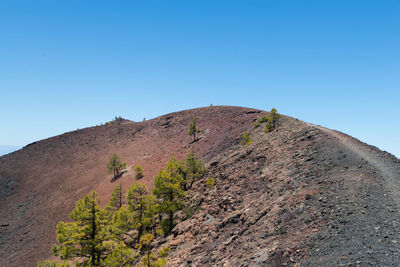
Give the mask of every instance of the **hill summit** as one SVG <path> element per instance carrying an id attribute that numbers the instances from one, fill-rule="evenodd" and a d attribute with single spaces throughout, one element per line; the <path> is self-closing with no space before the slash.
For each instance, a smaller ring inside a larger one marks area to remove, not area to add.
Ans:
<path id="1" fill-rule="evenodd" d="M 199 179 L 188 192 L 186 205 L 197 207 L 190 217 L 177 213 L 177 223 L 170 235 L 157 239 L 155 246 L 167 246 L 171 251 L 167 259 L 169 266 L 283 266 L 396 266 L 400 261 L 399 205 L 400 201 L 400 162 L 397 158 L 342 133 L 285 116 L 280 116 L 277 129 L 266 133 L 263 127 L 255 127 L 254 123 L 267 112 L 248 108 L 223 106 L 216 106 L 171 113 L 148 121 L 136 122 L 121 119 L 99 126 L 82 129 L 33 143 L 16 152 L 0 157 L 0 266 L 35 266 L 37 261 L 51 257 L 51 247 L 55 240 L 57 222 L 66 221 L 77 200 L 94 190 L 99 194 L 102 206 L 108 201 L 115 185 L 107 171 L 108 158 L 116 152 L 127 165 L 126 172 L 119 178 L 124 192 L 135 180 L 134 167 L 139 164 L 144 168 L 142 182 L 152 189 L 154 178 L 172 156 L 181 160 L 194 147 L 195 154 L 203 160 L 207 168 L 207 177 L 213 177 L 216 185 L 211 188 Z M 192 118 L 196 118 L 200 131 L 194 143 L 187 131 Z M 241 136 L 246 130 L 251 138 L 251 144 L 241 145 Z"/>

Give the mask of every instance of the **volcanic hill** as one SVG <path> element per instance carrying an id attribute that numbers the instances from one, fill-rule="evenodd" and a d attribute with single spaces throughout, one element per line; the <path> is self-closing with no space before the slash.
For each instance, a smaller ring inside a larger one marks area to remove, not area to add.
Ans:
<path id="1" fill-rule="evenodd" d="M 363 143 L 345 134 L 284 116 L 280 116 L 278 129 L 266 134 L 262 127 L 254 127 L 254 122 L 267 112 L 248 108 L 221 106 L 215 106 L 172 113 L 148 121 L 138 122 L 119 120 L 104 125 L 78 130 L 33 143 L 16 152 L 0 157 L 0 266 L 35 266 L 37 261 L 51 257 L 51 247 L 55 240 L 56 223 L 67 219 L 76 201 L 93 190 L 98 191 L 103 205 L 107 202 L 115 185 L 107 172 L 106 165 L 111 154 L 116 152 L 127 165 L 127 172 L 119 179 L 125 191 L 134 181 L 133 166 L 140 164 L 144 170 L 143 182 L 151 188 L 155 176 L 172 156 L 182 160 L 189 150 L 191 137 L 186 134 L 190 120 L 197 117 L 201 132 L 195 144 L 195 154 L 202 158 L 208 169 L 207 177 L 215 177 L 215 188 L 207 188 L 203 180 L 197 181 L 188 193 L 188 204 L 199 208 L 188 220 L 180 213 L 172 235 L 156 241 L 172 250 L 167 260 L 170 266 L 398 266 L 400 262 L 399 206 L 400 202 L 400 160 L 390 154 Z M 240 145 L 240 135 L 248 129 L 254 142 L 248 146 Z"/>

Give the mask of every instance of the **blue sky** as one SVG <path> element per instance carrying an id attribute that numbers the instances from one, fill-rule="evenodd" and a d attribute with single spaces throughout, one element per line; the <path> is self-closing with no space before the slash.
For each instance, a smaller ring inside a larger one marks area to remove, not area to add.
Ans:
<path id="1" fill-rule="evenodd" d="M 276 107 L 281 113 L 345 132 L 400 157 L 400 0 L 372 1 L 365 0 L 305 1 L 234 1 L 173 1 L 84 1 L 2 0 L 0 6 L 0 145 L 22 145 L 65 132 L 106 122 L 118 115 L 137 121 L 184 109 L 211 105 L 235 105 L 266 109 Z"/>

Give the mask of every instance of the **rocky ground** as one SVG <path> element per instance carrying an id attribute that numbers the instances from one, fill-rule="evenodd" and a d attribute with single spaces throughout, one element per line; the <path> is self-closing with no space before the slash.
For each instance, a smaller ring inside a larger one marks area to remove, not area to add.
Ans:
<path id="1" fill-rule="evenodd" d="M 169 260 L 170 266 L 398 266 L 400 262 L 399 245 L 400 237 L 399 230 L 398 187 L 400 164 L 398 159 L 375 148 L 366 145 L 346 135 L 291 119 L 285 118 L 277 131 L 265 135 L 260 128 L 252 128 L 253 144 L 247 147 L 242 147 L 236 139 L 228 151 L 210 160 L 209 174 L 217 179 L 215 189 L 209 189 L 199 183 L 192 193 L 192 205 L 199 205 L 200 211 L 191 218 L 180 223 L 174 230 L 175 236 L 169 238 L 167 245 L 175 249 Z"/>
<path id="2" fill-rule="evenodd" d="M 182 158 L 189 148 L 190 137 L 185 134 L 191 118 L 198 116 L 202 132 L 195 146 L 196 154 L 205 160 L 209 174 L 202 180 L 197 182 L 189 193 L 187 209 L 177 215 L 179 222 L 170 236 L 157 240 L 160 246 L 168 245 L 171 249 L 168 266 L 399 266 L 399 247 L 400 161 L 395 157 L 341 133 L 283 116 L 280 120 L 278 129 L 268 134 L 263 132 L 263 125 L 257 129 L 253 124 L 263 113 L 257 110 L 234 107 L 208 107 L 169 114 L 153 120 L 137 123 L 126 121 L 109 126 L 92 127 L 38 142 L 22 150 L 0 158 L 0 247 L 0 266 L 34 266 L 37 260 L 49 257 L 51 245 L 54 241 L 56 223 L 67 217 L 77 199 L 94 189 L 99 192 L 102 199 L 108 199 L 114 185 L 105 171 L 105 165 L 109 156 L 116 151 L 128 164 L 128 171 L 121 179 L 124 189 L 134 182 L 131 168 L 139 162 L 145 169 L 144 182 L 151 186 L 154 177 L 172 155 Z M 240 144 L 240 135 L 248 129 L 254 142 L 247 147 Z M 203 183 L 209 176 L 216 179 L 215 187 L 209 188 Z"/>

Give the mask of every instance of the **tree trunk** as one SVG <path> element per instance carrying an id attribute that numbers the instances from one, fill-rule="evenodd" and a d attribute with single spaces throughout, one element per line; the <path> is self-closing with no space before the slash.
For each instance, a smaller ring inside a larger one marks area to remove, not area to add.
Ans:
<path id="1" fill-rule="evenodd" d="M 96 218 L 95 203 L 93 200 L 92 205 L 92 222 L 91 241 L 92 241 L 91 248 L 91 253 L 90 251 L 91 257 L 91 263 L 94 265 L 96 265 L 96 254 L 95 245 L 96 227 Z"/>
<path id="2" fill-rule="evenodd" d="M 193 184 L 195 181 L 196 180 L 192 179 L 189 184 L 189 187 L 187 188 L 191 189 L 193 185 Z"/>
<path id="3" fill-rule="evenodd" d="M 140 206 L 138 219 L 140 223 L 140 226 L 138 230 L 138 234 L 137 239 L 139 243 L 140 239 L 140 238 L 143 232 L 143 225 L 142 220 L 143 222 L 142 216 L 143 218 L 143 207 L 141 203 Z"/>
<path id="4" fill-rule="evenodd" d="M 169 211 L 169 232 L 171 232 L 173 227 L 173 211 Z"/>
<path id="5" fill-rule="evenodd" d="M 173 211 L 169 211 L 169 231 L 170 233 L 173 227 Z M 173 194 L 171 191 L 169 194 L 169 201 L 173 202 Z"/>
<path id="6" fill-rule="evenodd" d="M 120 185 L 119 198 L 119 208 L 123 207 L 122 206 L 122 187 L 120 182 L 119 187 Z"/>

